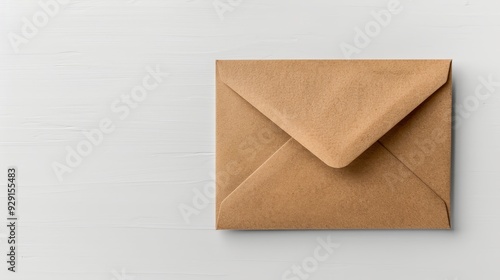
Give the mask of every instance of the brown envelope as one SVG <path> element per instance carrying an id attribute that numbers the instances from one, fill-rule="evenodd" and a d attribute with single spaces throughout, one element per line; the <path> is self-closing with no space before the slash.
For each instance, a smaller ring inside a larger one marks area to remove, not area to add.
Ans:
<path id="1" fill-rule="evenodd" d="M 218 60 L 216 66 L 216 229 L 450 229 L 451 114 L 452 102 L 451 60 Z"/>

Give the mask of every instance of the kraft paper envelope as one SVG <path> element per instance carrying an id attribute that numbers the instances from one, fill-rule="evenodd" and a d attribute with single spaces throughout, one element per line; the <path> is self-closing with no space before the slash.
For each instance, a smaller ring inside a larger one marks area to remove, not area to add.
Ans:
<path id="1" fill-rule="evenodd" d="M 216 67 L 216 229 L 450 229 L 451 114 L 452 104 L 451 60 L 218 60 Z"/>

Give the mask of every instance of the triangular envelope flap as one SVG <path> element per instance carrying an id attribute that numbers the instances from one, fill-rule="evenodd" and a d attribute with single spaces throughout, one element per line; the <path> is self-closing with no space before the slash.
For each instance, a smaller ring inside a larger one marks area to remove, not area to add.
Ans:
<path id="1" fill-rule="evenodd" d="M 217 62 L 217 70 L 221 80 L 290 135 L 298 142 L 328 165 L 337 168 L 345 167 L 444 84 L 447 80 L 451 60 L 225 60 Z"/>

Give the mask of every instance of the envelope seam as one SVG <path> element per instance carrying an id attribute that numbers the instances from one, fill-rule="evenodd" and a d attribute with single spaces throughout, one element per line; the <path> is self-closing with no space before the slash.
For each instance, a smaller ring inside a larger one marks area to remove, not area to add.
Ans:
<path id="1" fill-rule="evenodd" d="M 220 214 L 222 211 L 223 205 L 226 200 L 234 193 L 247 181 L 257 172 L 272 158 L 286 145 L 292 140 L 294 139 L 291 136 L 288 140 L 273 153 L 255 170 L 244 180 L 228 195 L 224 198 L 220 204 L 219 208 L 219 212 L 217 214 L 217 223 L 216 225 L 217 229 L 220 221 Z"/>
<path id="2" fill-rule="evenodd" d="M 403 162 L 393 153 L 379 140 L 378 143 L 389 153 L 406 168 L 419 180 L 440 199 L 443 203 L 445 207 L 447 213 L 448 223 L 451 227 L 451 224 L 448 206 L 445 201 L 441 196 L 437 194 L 435 190 L 432 188 L 420 177 L 409 167 Z"/>

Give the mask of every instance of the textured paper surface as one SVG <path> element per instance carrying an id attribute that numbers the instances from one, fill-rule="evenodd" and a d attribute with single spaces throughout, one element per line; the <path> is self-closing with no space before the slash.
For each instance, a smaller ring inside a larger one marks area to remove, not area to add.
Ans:
<path id="1" fill-rule="evenodd" d="M 217 183 L 216 212 L 218 229 L 269 229 L 388 228 L 449 228 L 451 143 L 451 60 L 308 60 L 248 61 L 217 61 L 216 87 L 217 117 L 216 147 Z"/>

